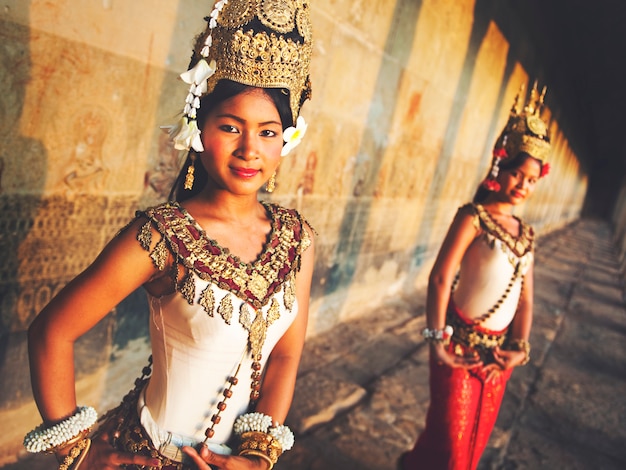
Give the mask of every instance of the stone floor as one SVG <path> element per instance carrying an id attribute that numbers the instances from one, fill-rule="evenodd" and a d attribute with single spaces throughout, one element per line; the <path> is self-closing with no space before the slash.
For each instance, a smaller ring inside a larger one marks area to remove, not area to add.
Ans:
<path id="1" fill-rule="evenodd" d="M 540 239 L 535 270 L 535 319 L 531 336 L 532 358 L 528 365 L 515 371 L 509 384 L 495 430 L 478 470 L 568 469 L 619 470 L 626 468 L 626 316 L 624 281 L 619 272 L 609 227 L 603 222 L 583 220 Z M 424 323 L 423 298 L 409 298 L 379 309 L 374 315 L 340 325 L 332 331 L 307 341 L 289 424 L 297 433 L 296 447 L 281 457 L 276 470 L 394 470 L 398 454 L 410 447 L 422 428 L 429 397 L 428 384 L 427 349 L 419 335 Z M 0 468 L 39 470 L 56 468 L 49 458 L 26 457 Z"/>

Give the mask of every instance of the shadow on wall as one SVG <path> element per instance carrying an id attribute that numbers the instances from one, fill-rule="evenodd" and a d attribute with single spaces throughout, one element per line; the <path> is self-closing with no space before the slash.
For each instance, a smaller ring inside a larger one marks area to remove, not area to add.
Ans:
<path id="1" fill-rule="evenodd" d="M 2 257 L 0 271 L 0 412 L 13 410 L 32 401 L 28 362 L 26 332 L 30 323 L 60 289 L 88 265 L 113 233 L 127 223 L 137 198 L 109 196 L 103 193 L 107 171 L 102 156 L 104 143 L 111 138 L 109 112 L 96 106 L 83 106 L 72 92 L 83 88 L 68 86 L 75 81 L 79 83 L 90 65 L 99 66 L 91 55 L 84 55 L 86 67 L 72 67 L 71 61 L 81 53 L 80 47 L 68 41 L 67 48 L 51 49 L 47 57 L 42 55 L 54 39 L 45 33 L 29 28 L 28 6 L 20 6 L 20 22 L 0 20 L 0 251 Z M 147 338 L 147 328 L 145 295 L 137 292 L 120 304 L 119 308 L 76 342 L 75 349 L 77 379 L 92 373 L 109 361 L 112 340 L 123 347 L 131 336 Z M 44 146 L 51 142 L 70 157 L 62 168 L 66 176 L 59 181 L 49 181 L 53 174 L 49 169 L 65 163 L 50 161 L 52 153 Z M 67 119 L 68 101 L 82 109 Z"/>
<path id="2" fill-rule="evenodd" d="M 414 38 L 422 4 L 422 0 L 398 0 L 395 5 L 392 22 L 389 31 L 365 126 L 360 148 L 357 154 L 351 186 L 353 192 L 344 210 L 339 233 L 340 239 L 332 256 L 333 262 L 326 274 L 327 279 L 323 293 L 312 292 L 312 297 L 323 298 L 323 303 L 319 309 L 330 314 L 325 321 L 333 324 L 337 323 L 350 286 L 354 279 L 369 218 L 377 178 L 389 135 L 398 98 L 400 80 L 412 53 L 410 38 Z M 321 273 L 323 267 L 318 264 L 315 269 Z"/>
<path id="3" fill-rule="evenodd" d="M 134 387 L 134 380 L 141 375 L 142 369 L 147 363 L 150 354 L 149 331 L 150 316 L 147 295 L 143 288 L 138 288 L 116 307 L 111 326 L 110 350 L 102 394 L 102 408 L 106 409 L 116 406 L 126 393 Z M 181 106 L 185 97 L 186 87 L 180 84 L 177 72 L 166 70 L 159 89 L 155 91 L 158 95 L 154 118 L 156 123 L 150 140 L 155 143 L 150 148 L 144 178 L 144 187 L 135 204 L 135 208 L 142 209 L 166 201 L 178 174 L 180 163 L 180 152 L 175 149 L 168 133 L 164 132 L 159 126 L 173 123 L 178 120 Z M 189 6 L 184 2 L 179 2 L 168 57 L 185 56 L 191 52 L 191 43 L 188 50 L 180 50 L 180 43 L 176 38 L 185 38 L 184 45 L 188 44 L 190 34 L 201 31 L 190 31 L 190 19 Z M 193 9 L 204 12 L 207 6 Z M 206 23 L 197 25 L 203 28 Z"/>
<path id="4" fill-rule="evenodd" d="M 324 292 L 313 292 L 313 297 L 324 299 L 321 309 L 335 316 L 331 322 L 337 322 L 347 297 L 349 287 L 354 281 L 372 205 L 376 181 L 386 146 L 385 138 L 389 135 L 398 98 L 399 82 L 413 51 L 411 46 L 417 30 L 422 4 L 421 0 L 399 0 L 395 5 L 394 14 L 373 95 L 352 181 L 353 194 L 344 211 L 340 232 L 340 240 L 332 257 L 333 263 L 328 270 Z M 424 205 L 426 209 L 411 253 L 406 258 L 404 269 L 407 275 L 403 291 L 408 292 L 412 290 L 420 268 L 438 247 L 428 246 L 432 219 L 439 211 L 440 195 L 453 158 L 453 154 L 474 73 L 478 51 L 487 34 L 490 22 L 497 16 L 497 2 L 493 0 L 477 0 L 474 9 L 474 21 L 462 70 L 457 86 L 441 152 L 436 157 L 436 167 L 432 176 Z M 520 51 L 510 49 L 495 111 L 501 108 L 505 90 Z M 497 132 L 497 113 L 494 112 L 484 148 L 490 149 Z M 485 175 L 478 175 L 482 170 L 479 166 L 475 178 L 477 182 Z M 324 266 L 315 266 L 320 273 Z"/>
<path id="5" fill-rule="evenodd" d="M 440 210 L 440 196 L 454 156 L 454 150 L 462 122 L 463 115 L 473 78 L 479 49 L 487 34 L 490 22 L 494 19 L 496 4 L 493 0 L 477 0 L 474 9 L 474 19 L 467 49 L 453 102 L 454 106 L 450 114 L 441 150 L 436 159 L 437 164 L 434 173 L 431 178 L 424 205 L 426 209 L 419 228 L 414 244 L 414 252 L 409 261 L 413 264 L 407 268 L 409 273 L 405 283 L 405 289 L 410 289 L 414 284 L 418 269 L 427 259 L 436 256 L 436 251 L 428 253 L 433 250 L 438 250 L 440 245 L 428 247 L 430 232 L 430 222 Z M 501 109 L 506 86 L 512 74 L 517 57 L 517 51 L 510 47 L 507 56 L 507 60 L 496 104 L 494 110 Z M 491 152 L 486 149 L 491 149 L 497 133 L 497 113 L 493 112 L 482 154 L 490 158 Z M 478 173 L 475 178 L 476 188 L 485 175 Z M 454 214 L 449 214 L 450 222 Z M 483 166 L 479 165 L 477 172 Z M 468 198 L 474 197 L 472 193 Z"/>
<path id="6" fill-rule="evenodd" d="M 27 367 L 23 367 L 27 362 L 26 330 L 34 312 L 50 299 L 52 285 L 45 290 L 36 291 L 30 286 L 21 269 L 21 257 L 29 257 L 22 244 L 30 232 L 41 204 L 41 197 L 46 177 L 47 152 L 41 142 L 21 134 L 21 121 L 25 103 L 27 85 L 31 79 L 30 33 L 28 27 L 0 20 L 0 251 L 2 258 L 0 265 L 0 378 L 0 411 L 30 398 L 30 384 Z"/>

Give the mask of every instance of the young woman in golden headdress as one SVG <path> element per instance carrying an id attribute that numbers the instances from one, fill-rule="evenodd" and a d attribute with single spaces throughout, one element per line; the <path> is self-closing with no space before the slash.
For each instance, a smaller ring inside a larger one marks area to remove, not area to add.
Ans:
<path id="1" fill-rule="evenodd" d="M 507 382 L 514 367 L 527 364 L 530 352 L 529 337 L 532 319 L 534 234 L 532 228 L 513 214 L 513 209 L 531 196 L 539 180 L 546 175 L 549 167 L 546 161 L 550 147 L 546 126 L 539 116 L 543 100 L 534 86 L 527 105 L 520 111 L 519 94 L 508 122 L 495 147 L 490 174 L 478 189 L 472 202 L 459 209 L 448 231 L 430 274 L 427 297 L 427 328 L 422 332 L 430 345 L 430 402 L 425 429 L 418 439 L 413 450 L 401 456 L 398 467 L 402 470 L 470 470 L 476 468 L 495 423 Z"/>
<path id="2" fill-rule="evenodd" d="M 29 328 L 29 348 L 33 392 L 44 422 L 25 437 L 27 450 L 56 453 L 62 469 L 166 468 L 171 469 L 204 468 L 271 469 L 280 454 L 293 446 L 293 434 L 283 423 L 290 406 L 306 329 L 314 250 L 312 230 L 296 211 L 258 200 L 257 193 L 265 184 L 270 191 L 281 159 L 299 142 L 307 126 L 299 115 L 301 105 L 310 96 L 309 71 L 311 40 L 308 0 L 219 0 L 208 17 L 206 31 L 198 37 L 189 70 L 180 76 L 190 87 L 182 119 L 171 131 L 175 146 L 187 157 L 167 203 L 143 211 L 107 245 L 96 261 L 46 306 Z M 150 308 L 151 362 L 124 401 L 102 419 L 94 436 L 89 433 L 97 420 L 94 408 L 76 405 L 73 362 L 73 343 L 140 285 L 147 290 Z"/>

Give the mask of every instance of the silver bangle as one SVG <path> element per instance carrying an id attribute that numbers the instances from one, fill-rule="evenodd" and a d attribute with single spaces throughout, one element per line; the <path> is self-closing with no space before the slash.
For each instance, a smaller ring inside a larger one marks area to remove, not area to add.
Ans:
<path id="1" fill-rule="evenodd" d="M 451 325 L 447 325 L 442 329 L 431 329 L 427 327 L 423 329 L 422 334 L 426 342 L 435 343 L 441 343 L 445 346 L 448 345 L 453 334 L 453 329 Z"/>

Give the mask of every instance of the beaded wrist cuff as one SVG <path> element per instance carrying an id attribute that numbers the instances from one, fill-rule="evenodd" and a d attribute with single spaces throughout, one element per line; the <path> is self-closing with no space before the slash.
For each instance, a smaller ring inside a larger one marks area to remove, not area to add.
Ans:
<path id="1" fill-rule="evenodd" d="M 258 457 L 265 461 L 268 465 L 267 469 L 265 470 L 270 470 L 273 468 L 274 464 L 270 458 L 266 455 L 263 452 L 250 449 L 246 450 L 241 450 L 238 455 L 242 456 L 251 455 Z"/>
<path id="2" fill-rule="evenodd" d="M 73 415 L 51 427 L 47 427 L 43 423 L 28 433 L 24 438 L 23 444 L 27 451 L 32 453 L 36 453 L 52 451 L 56 448 L 62 446 L 93 426 L 97 420 L 97 413 L 94 408 L 81 405 Z"/>
<path id="3" fill-rule="evenodd" d="M 530 360 L 530 352 L 531 348 L 530 344 L 527 340 L 523 339 L 510 339 L 508 342 L 508 349 L 516 351 L 523 351 L 525 354 L 525 358 L 520 365 L 522 366 L 527 364 Z"/>
<path id="4" fill-rule="evenodd" d="M 254 455 L 264 459 L 270 463 L 270 469 L 275 464 L 282 453 L 282 449 L 279 443 L 269 434 L 263 432 L 251 431 L 242 433 L 238 455 Z"/>
<path id="5" fill-rule="evenodd" d="M 453 334 L 453 329 L 450 325 L 446 325 L 443 329 L 437 329 L 423 328 L 422 335 L 427 342 L 432 343 L 440 343 L 447 347 Z"/>
<path id="6" fill-rule="evenodd" d="M 234 433 L 243 436 L 244 432 L 254 431 L 267 434 L 273 438 L 281 447 L 281 452 L 292 449 L 295 440 L 293 433 L 288 426 L 282 425 L 273 426 L 271 417 L 262 413 L 248 413 L 238 417 L 235 422 L 233 427 Z"/>
<path id="7" fill-rule="evenodd" d="M 247 413 L 237 418 L 233 427 L 235 434 L 239 435 L 241 441 L 239 447 L 238 454 L 242 456 L 249 455 L 256 456 L 266 461 L 269 465 L 268 470 L 272 468 L 282 453 L 292 448 L 294 443 L 294 436 L 291 430 L 285 425 L 279 425 L 273 426 L 271 417 L 262 413 Z"/>
<path id="8" fill-rule="evenodd" d="M 85 438 L 81 440 L 71 449 L 69 454 L 65 457 L 59 466 L 59 470 L 78 470 L 90 448 L 91 444 L 91 440 L 89 438 Z"/>

